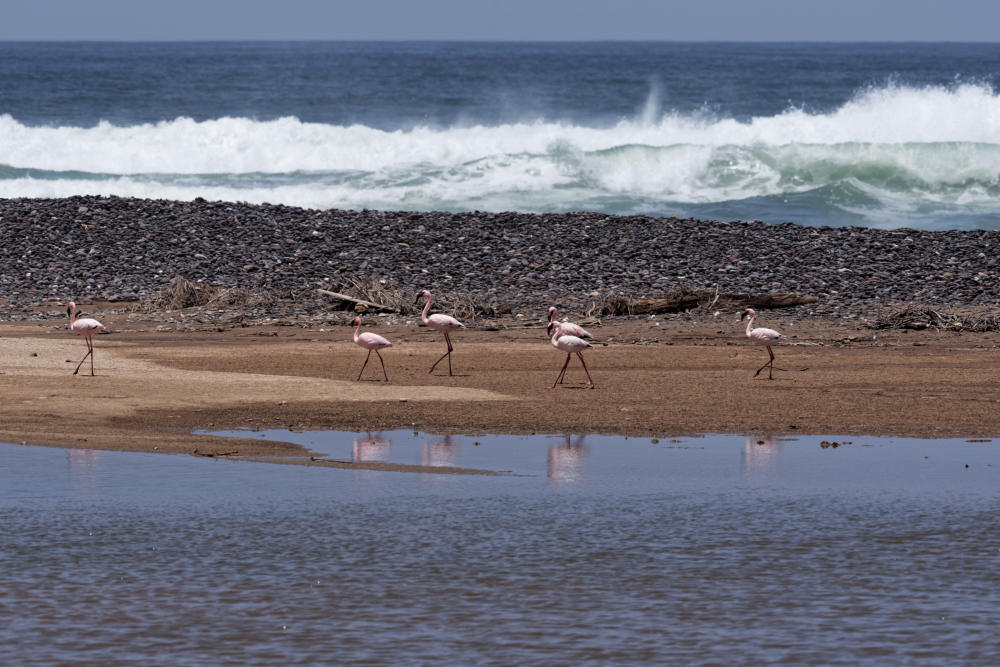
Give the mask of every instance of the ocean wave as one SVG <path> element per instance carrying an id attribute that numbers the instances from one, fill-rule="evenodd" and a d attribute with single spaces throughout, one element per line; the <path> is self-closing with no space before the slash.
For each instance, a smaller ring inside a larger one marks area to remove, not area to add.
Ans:
<path id="1" fill-rule="evenodd" d="M 775 116 L 753 118 L 745 122 L 703 114 L 662 113 L 658 118 L 648 111 L 609 127 L 590 127 L 541 120 L 514 124 L 386 131 L 360 125 L 340 126 L 302 122 L 292 116 L 263 122 L 247 118 L 225 118 L 203 121 L 181 118 L 156 123 L 121 127 L 103 121 L 92 127 L 28 127 L 8 115 L 0 115 L 0 154 L 7 165 L 28 168 L 125 174 L 148 173 L 235 173 L 343 169 L 373 170 L 411 164 L 456 165 L 490 156 L 544 153 L 559 142 L 590 153 L 634 144 L 660 148 L 676 146 L 749 146 L 955 143 L 1000 144 L 1000 97 L 987 85 L 964 84 L 952 88 L 891 86 L 866 89 L 831 113 L 815 114 L 793 107 Z"/>
<path id="2" fill-rule="evenodd" d="M 292 204 L 313 207 L 545 211 L 593 209 L 611 212 L 664 214 L 726 202 L 769 201 L 771 208 L 790 198 L 865 218 L 891 211 L 1000 213 L 1000 96 L 986 85 L 964 84 L 948 88 L 888 86 L 866 89 L 831 113 L 818 114 L 792 108 L 774 116 L 739 120 L 645 109 L 638 117 L 601 128 L 540 120 L 516 124 L 385 131 L 363 126 L 335 126 L 284 118 L 268 121 L 229 117 L 199 122 L 185 118 L 123 128 L 104 122 L 91 127 L 32 127 L 0 115 L 0 197 L 94 194 L 189 199 L 197 197 Z"/>

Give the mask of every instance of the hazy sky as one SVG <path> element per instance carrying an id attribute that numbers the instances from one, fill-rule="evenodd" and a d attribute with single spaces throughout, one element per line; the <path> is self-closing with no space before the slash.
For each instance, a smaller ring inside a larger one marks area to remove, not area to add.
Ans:
<path id="1" fill-rule="evenodd" d="M 522 40 L 611 40 L 862 41 L 996 41 L 1000 30 L 1000 2 L 990 0 L 401 0 L 4 0 L 0 17 L 0 40 L 175 40 L 302 39 L 327 40 L 371 39 Z"/>

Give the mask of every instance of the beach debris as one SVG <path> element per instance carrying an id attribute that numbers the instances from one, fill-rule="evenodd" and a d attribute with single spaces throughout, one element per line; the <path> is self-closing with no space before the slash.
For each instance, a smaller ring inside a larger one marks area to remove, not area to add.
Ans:
<path id="1" fill-rule="evenodd" d="M 844 440 L 839 442 L 837 441 L 830 441 L 824 440 L 820 442 L 820 447 L 824 449 L 831 448 L 837 448 L 843 446 L 852 445 L 854 441 L 850 441 Z"/>
<path id="2" fill-rule="evenodd" d="M 266 297 L 259 293 L 247 289 L 215 286 L 177 276 L 173 278 L 165 289 L 140 302 L 139 309 L 146 312 L 155 311 L 173 311 L 206 306 L 255 306 L 266 301 Z"/>
<path id="3" fill-rule="evenodd" d="M 604 315 L 630 315 L 679 312 L 700 309 L 710 312 L 714 307 L 753 307 L 767 309 L 792 307 L 819 302 L 819 298 L 815 296 L 801 295 L 789 292 L 753 294 L 748 293 L 724 292 L 707 289 L 683 290 L 673 294 L 657 298 L 643 299 L 631 299 L 619 294 L 610 294 L 592 303 L 586 314 L 599 316 Z"/>
<path id="4" fill-rule="evenodd" d="M 348 301 L 355 305 L 355 312 L 364 313 L 369 308 L 376 310 L 395 312 L 400 312 L 397 308 L 373 302 L 358 298 L 352 297 L 348 295 L 324 289 L 317 289 L 317 292 L 332 297 L 341 301 Z"/>
<path id="5" fill-rule="evenodd" d="M 202 453 L 196 448 L 190 453 L 194 456 L 212 458 L 235 456 L 239 456 L 239 451 L 235 450 L 222 452 L 210 452 Z"/>
<path id="6" fill-rule="evenodd" d="M 918 330 L 933 329 L 938 330 L 983 332 L 1000 331 L 1000 316 L 995 311 L 983 308 L 969 307 L 933 307 L 922 305 L 907 305 L 893 308 L 884 308 L 880 310 L 874 320 L 867 322 L 868 327 L 874 329 L 891 329 Z"/>

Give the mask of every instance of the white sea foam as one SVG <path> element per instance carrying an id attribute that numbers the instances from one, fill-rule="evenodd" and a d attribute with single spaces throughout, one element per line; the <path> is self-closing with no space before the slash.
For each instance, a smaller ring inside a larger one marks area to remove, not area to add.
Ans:
<path id="1" fill-rule="evenodd" d="M 677 204 L 700 204 L 789 196 L 844 184 L 860 201 L 827 203 L 847 210 L 886 207 L 936 205 L 1000 212 L 1000 96 L 986 85 L 964 84 L 948 88 L 892 86 L 864 90 L 832 113 L 814 113 L 794 108 L 777 115 L 746 120 L 662 111 L 651 101 L 636 118 L 601 128 L 540 120 L 516 124 L 385 131 L 363 126 L 333 126 L 284 118 L 267 121 L 231 117 L 199 122 L 185 118 L 123 128 L 103 122 L 93 127 L 27 127 L 9 116 L 0 116 L 0 197 L 96 194 L 187 199 L 197 197 L 329 207 L 561 210 L 604 207 L 628 212 Z"/>

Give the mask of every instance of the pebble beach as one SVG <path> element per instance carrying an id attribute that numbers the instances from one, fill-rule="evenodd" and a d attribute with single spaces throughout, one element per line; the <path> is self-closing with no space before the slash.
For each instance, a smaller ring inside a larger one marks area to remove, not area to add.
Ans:
<path id="1" fill-rule="evenodd" d="M 278 205 L 226 202 L 149 200 L 108 197 L 0 200 L 0 227 L 3 231 L 0 301 L 9 318 L 29 317 L 40 304 L 70 300 L 124 302 L 143 301 L 165 290 L 176 277 L 215 287 L 236 288 L 267 296 L 256 308 L 260 317 L 318 313 L 331 305 L 316 289 L 336 289 L 351 281 L 380 281 L 416 292 L 426 287 L 442 295 L 463 294 L 501 310 L 541 309 L 553 304 L 578 310 L 609 294 L 644 300 L 679 290 L 706 289 L 748 293 L 789 292 L 817 297 L 817 302 L 797 307 L 801 313 L 854 318 L 897 303 L 994 308 L 1000 303 L 995 249 L 1000 231 L 933 231 L 768 224 L 758 221 L 714 221 L 589 213 L 543 214 L 317 210 Z"/>

